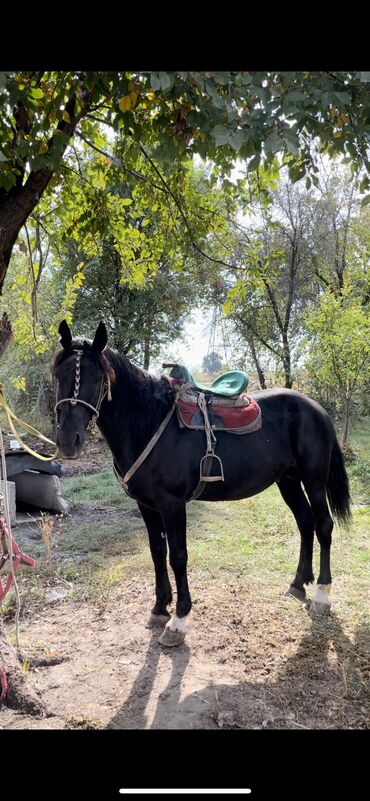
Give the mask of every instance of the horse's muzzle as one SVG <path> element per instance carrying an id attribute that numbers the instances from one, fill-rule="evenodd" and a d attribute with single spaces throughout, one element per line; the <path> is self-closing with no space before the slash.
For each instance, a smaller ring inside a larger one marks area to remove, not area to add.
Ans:
<path id="1" fill-rule="evenodd" d="M 80 433 L 76 433 L 73 439 L 69 437 L 68 438 L 64 436 L 58 432 L 56 439 L 58 447 L 63 457 L 69 459 L 76 459 L 80 454 L 82 450 L 84 443 L 84 437 Z"/>

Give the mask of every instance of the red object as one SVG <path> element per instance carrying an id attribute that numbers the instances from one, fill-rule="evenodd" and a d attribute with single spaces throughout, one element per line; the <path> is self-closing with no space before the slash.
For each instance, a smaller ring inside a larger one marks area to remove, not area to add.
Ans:
<path id="1" fill-rule="evenodd" d="M 13 537 L 12 536 L 13 565 L 14 573 L 20 564 L 27 565 L 31 567 L 35 567 L 36 560 L 24 554 L 20 549 Z M 10 555 L 7 551 L 6 540 L 5 534 L 8 534 L 8 529 L 4 518 L 1 515 L 0 520 L 0 540 L 2 547 L 3 553 L 0 559 L 0 571 L 1 571 Z M 10 571 L 4 586 L 0 576 L 0 603 L 11 587 L 13 580 L 13 576 Z"/>
<path id="2" fill-rule="evenodd" d="M 0 703 L 6 697 L 8 690 L 8 686 L 6 674 L 4 670 L 0 666 L 0 687 L 1 685 Z"/>

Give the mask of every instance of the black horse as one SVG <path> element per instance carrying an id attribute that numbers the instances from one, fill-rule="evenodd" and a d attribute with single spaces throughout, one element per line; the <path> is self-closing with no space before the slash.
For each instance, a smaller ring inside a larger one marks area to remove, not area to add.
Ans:
<path id="1" fill-rule="evenodd" d="M 280 389 L 254 393 L 262 412 L 262 429 L 244 436 L 237 436 L 221 431 L 217 433 L 217 454 L 221 457 L 224 469 L 224 482 L 207 483 L 201 499 L 207 501 L 237 500 L 255 495 L 276 482 L 283 498 L 295 517 L 301 536 L 300 556 L 297 571 L 288 591 L 301 600 L 305 599 L 304 585 L 314 581 L 312 562 L 314 530 L 320 545 L 320 570 L 315 597 L 311 609 L 327 612 L 330 607 L 328 597 L 331 584 L 330 551 L 333 522 L 329 510 L 345 525 L 351 517 L 348 480 L 333 424 L 324 409 L 317 403 L 295 391 Z M 124 477 L 172 409 L 175 392 L 166 378 L 158 379 L 132 364 L 125 356 L 107 347 L 107 332 L 104 324 L 100 322 L 92 343 L 83 339 L 73 340 L 68 324 L 64 320 L 59 327 L 62 348 L 54 360 L 54 374 L 57 381 L 57 444 L 66 458 L 76 458 L 83 447 L 86 429 L 92 417 L 98 415 L 97 423 L 112 452 L 116 472 Z M 185 619 L 192 607 L 187 578 L 186 505 L 198 484 L 200 462 L 205 450 L 205 432 L 180 428 L 174 414 L 152 450 L 126 484 L 129 493 L 137 502 L 147 527 L 156 580 L 156 600 L 148 625 L 166 625 L 159 641 L 166 645 L 175 645 L 184 640 L 186 630 Z M 167 571 L 167 541 L 177 589 L 176 612 L 171 619 L 167 609 L 173 598 Z"/>

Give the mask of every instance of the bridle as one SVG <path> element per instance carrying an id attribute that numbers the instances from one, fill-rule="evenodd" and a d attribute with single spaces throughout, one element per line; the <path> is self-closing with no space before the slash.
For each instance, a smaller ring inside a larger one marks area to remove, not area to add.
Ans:
<path id="1" fill-rule="evenodd" d="M 58 400 L 54 407 L 54 411 L 57 412 L 58 407 L 62 404 L 68 402 L 75 407 L 77 403 L 81 404 L 92 410 L 93 414 L 88 424 L 92 426 L 99 415 L 101 404 L 107 394 L 107 400 L 111 400 L 111 384 L 109 375 L 103 375 L 100 386 L 98 398 L 95 407 L 91 404 L 79 398 L 80 382 L 81 359 L 84 351 L 79 349 L 74 349 L 73 352 L 76 353 L 76 360 L 75 381 L 73 397 L 65 398 Z"/>

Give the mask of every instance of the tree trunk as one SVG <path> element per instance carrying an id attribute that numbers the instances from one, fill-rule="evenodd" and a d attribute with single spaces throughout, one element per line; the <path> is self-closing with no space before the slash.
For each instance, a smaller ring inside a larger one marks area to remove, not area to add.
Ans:
<path id="1" fill-rule="evenodd" d="M 150 349 L 152 334 L 153 318 L 149 315 L 146 322 L 144 330 L 145 331 L 143 347 L 144 357 L 143 370 L 149 370 L 151 352 Z"/>
<path id="2" fill-rule="evenodd" d="M 0 207 L 0 296 L 2 291 L 13 248 L 20 230 L 27 220 L 29 216 L 38 203 L 40 198 L 47 187 L 54 173 L 53 169 L 44 168 L 31 172 L 24 185 L 14 186 L 6 193 Z M 57 135 L 65 134 L 65 141 L 59 151 L 57 166 L 62 163 L 64 153 L 80 119 L 88 113 L 91 102 L 91 93 L 87 93 L 84 98 L 84 109 L 75 117 L 75 111 L 76 99 L 74 95 L 67 100 L 65 107 L 68 117 L 68 122 L 64 118 L 59 122 L 55 132 L 48 142 L 48 155 L 52 154 Z"/>
<path id="3" fill-rule="evenodd" d="M 34 691 L 27 682 L 21 668 L 16 651 L 6 638 L 2 623 L 0 617 L 0 669 L 5 673 L 8 686 L 8 690 L 4 701 L 9 707 L 23 712 L 27 714 L 40 714 L 45 712 L 45 706 Z M 5 312 L 0 322 L 0 356 L 3 354 L 11 339 L 12 335 L 11 325 Z"/>
<path id="4" fill-rule="evenodd" d="M 148 371 L 150 363 L 150 338 L 146 338 L 144 342 L 144 359 L 143 368 L 144 370 Z"/>
<path id="5" fill-rule="evenodd" d="M 0 243 L 0 293 L 2 293 L 2 289 L 8 267 L 14 244 L 22 227 L 37 204 L 40 198 L 47 186 L 53 174 L 51 170 L 44 169 L 31 174 L 23 187 L 21 187 L 17 193 L 9 196 L 2 204 L 0 210 L 0 228 L 1 232 Z"/>
<path id="6" fill-rule="evenodd" d="M 0 666 L 5 672 L 7 678 L 8 690 L 6 697 L 3 702 L 10 708 L 20 711 L 26 714 L 33 714 L 38 715 L 44 713 L 46 709 L 45 705 L 33 689 L 26 680 L 20 665 L 16 650 L 6 639 L 1 622 L 0 623 Z"/>
<path id="7" fill-rule="evenodd" d="M 347 393 L 345 394 L 343 407 L 344 406 L 343 430 L 342 441 L 342 447 L 348 446 L 349 423 L 350 421 L 350 398 Z"/>
<path id="8" fill-rule="evenodd" d="M 248 339 L 248 343 L 251 353 L 253 361 L 257 371 L 260 385 L 261 390 L 267 389 L 264 373 L 259 361 L 258 355 L 256 351 L 253 338 Z"/>
<path id="9" fill-rule="evenodd" d="M 293 380 L 291 372 L 291 358 L 289 345 L 287 337 L 285 333 L 283 333 L 283 359 L 282 357 L 285 379 L 285 387 L 292 389 Z"/>

